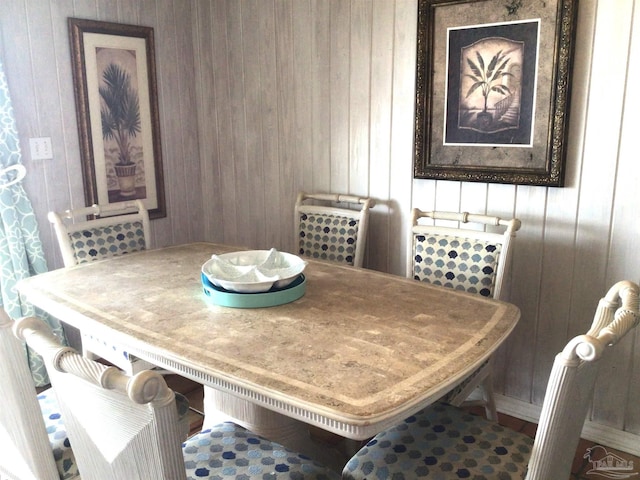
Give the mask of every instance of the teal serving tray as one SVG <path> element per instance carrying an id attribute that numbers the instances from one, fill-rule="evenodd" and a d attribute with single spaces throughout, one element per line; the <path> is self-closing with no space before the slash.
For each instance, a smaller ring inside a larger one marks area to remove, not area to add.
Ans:
<path id="1" fill-rule="evenodd" d="M 306 279 L 302 273 L 290 284 L 285 287 L 278 289 L 273 289 L 266 292 L 256 293 L 241 293 L 229 291 L 214 285 L 210 282 L 204 274 L 201 274 L 203 289 L 205 295 L 209 301 L 216 305 L 221 306 L 235 308 L 261 308 L 281 305 L 292 302 L 300 298 L 304 295 L 306 288 Z"/>

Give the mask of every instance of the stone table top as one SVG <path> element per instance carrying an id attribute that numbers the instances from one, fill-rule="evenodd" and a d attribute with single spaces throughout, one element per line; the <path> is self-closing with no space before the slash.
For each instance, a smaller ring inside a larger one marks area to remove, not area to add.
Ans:
<path id="1" fill-rule="evenodd" d="M 18 288 L 29 301 L 68 324 L 124 345 L 130 353 L 209 385 L 232 392 L 280 412 L 321 426 L 333 422 L 340 425 L 332 430 L 366 429 L 395 423 L 443 395 L 470 374 L 494 352 L 514 328 L 521 313 L 514 305 L 385 273 L 310 260 L 306 268 L 306 293 L 298 300 L 281 306 L 246 309 L 215 306 L 203 291 L 200 275 L 201 266 L 213 255 L 241 249 L 212 243 L 196 243 L 145 251 L 49 272 L 22 281 Z"/>

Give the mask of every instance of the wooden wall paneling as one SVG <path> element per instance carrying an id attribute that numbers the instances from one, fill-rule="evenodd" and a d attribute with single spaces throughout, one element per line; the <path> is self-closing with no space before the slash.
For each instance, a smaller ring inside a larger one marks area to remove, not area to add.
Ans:
<path id="1" fill-rule="evenodd" d="M 232 110 L 238 107 L 232 104 L 230 92 L 232 83 L 236 81 L 235 72 L 231 72 L 229 63 L 230 49 L 227 39 L 227 3 L 218 1 L 211 3 L 211 29 L 213 33 L 213 49 L 210 54 L 213 58 L 215 103 L 217 116 L 217 129 L 216 133 L 218 141 L 217 161 L 219 166 L 220 176 L 219 182 L 223 203 L 219 225 L 223 233 L 223 242 L 236 243 L 238 230 L 237 215 L 237 198 L 241 198 L 242 192 L 236 192 L 235 156 L 232 139 L 234 126 L 232 120 Z"/>
<path id="2" fill-rule="evenodd" d="M 367 268 L 383 271 L 388 271 L 389 235 L 389 217 L 391 213 L 389 176 L 392 166 L 390 155 L 391 151 L 391 106 L 394 45 L 394 18 L 395 2 L 372 2 L 372 15 L 371 30 L 376 33 L 371 36 L 371 76 L 369 154 L 369 195 L 376 200 L 376 205 L 370 212 L 369 232 L 367 239 L 368 249 Z"/>
<path id="3" fill-rule="evenodd" d="M 589 118 L 585 140 L 585 152 L 580 190 L 586 193 L 580 198 L 577 232 L 577 258 L 575 276 L 579 293 L 573 296 L 572 311 L 574 315 L 569 333 L 574 335 L 577 329 L 582 333 L 591 320 L 596 303 L 608 288 L 607 261 L 610 244 L 611 219 L 615 198 L 615 180 L 627 65 L 633 0 L 617 1 L 616 9 L 606 8 L 601 1 L 598 5 L 593 60 L 591 92 L 607 92 L 607 95 L 591 95 L 589 103 Z M 619 373 L 623 379 L 628 370 L 622 370 L 613 377 L 605 366 L 609 360 L 603 359 L 593 403 L 592 421 L 620 428 L 623 424 L 623 409 L 619 399 L 610 394 L 619 387 Z M 611 51 L 626 52 L 620 55 L 611 55 Z"/>
<path id="4" fill-rule="evenodd" d="M 264 205 L 268 198 L 272 195 L 271 186 L 264 182 L 264 161 L 261 117 L 262 101 L 260 61 L 260 50 L 258 46 L 261 41 L 258 26 L 262 14 L 258 0 L 247 0 L 242 3 L 241 17 L 242 47 L 242 77 L 244 84 L 244 107 L 246 126 L 246 154 L 247 175 L 245 185 L 246 194 L 242 201 L 246 211 L 244 215 L 246 221 L 241 228 L 246 229 L 244 243 L 253 247 L 266 248 L 265 239 L 265 228 L 267 221 L 274 221 L 265 216 Z"/>
<path id="5" fill-rule="evenodd" d="M 517 198 L 512 199 L 511 206 L 517 201 L 515 215 L 523 224 L 518 236 L 513 258 L 510 291 L 510 300 L 521 309 L 521 318 L 516 328 L 504 345 L 504 363 L 497 371 L 498 383 L 504 369 L 504 391 L 506 395 L 530 402 L 533 373 L 535 369 L 535 353 L 540 287 L 539 282 L 543 252 L 542 243 L 544 214 L 546 205 L 546 188 L 531 186 L 517 186 Z M 500 213 L 501 200 L 493 200 L 490 196 L 487 210 Z M 503 186 L 497 190 L 500 194 L 497 198 L 504 198 L 503 194 L 509 194 L 515 187 Z"/>
<path id="6" fill-rule="evenodd" d="M 635 117 L 634 112 L 640 103 L 640 96 L 637 92 L 637 83 L 640 79 L 640 64 L 637 60 L 640 49 L 640 41 L 628 29 L 629 39 L 628 58 L 623 103 L 620 113 L 620 122 L 621 126 L 614 199 L 612 225 L 609 235 L 611 239 L 607 262 L 606 283 L 610 285 L 622 279 L 631 279 L 637 281 L 640 274 L 640 264 L 637 253 L 637 206 L 640 196 L 637 192 L 640 173 L 637 167 L 637 149 L 635 143 L 637 132 L 636 122 L 630 119 Z M 638 352 L 637 348 L 638 333 L 622 342 L 615 355 L 600 366 L 600 377 L 606 380 L 607 391 L 606 395 L 602 392 L 596 393 L 594 405 L 602 415 L 592 417 L 598 421 L 606 420 L 608 425 L 627 430 L 631 427 L 633 432 L 633 423 L 629 424 L 629 416 L 633 415 L 637 423 L 638 415 L 637 402 L 630 410 L 628 401 L 639 389 L 637 383 L 638 376 L 634 376 L 634 352 Z M 633 10 L 625 12 L 633 22 L 633 16 L 638 17 L 635 5 L 631 1 Z"/>
<path id="7" fill-rule="evenodd" d="M 640 36 L 633 34 L 631 40 L 625 97 L 623 127 L 621 132 L 619 182 L 617 188 L 623 189 L 623 194 L 615 202 L 619 204 L 614 219 L 614 226 L 622 227 L 621 235 L 615 234 L 611 254 L 617 258 L 617 263 L 623 260 L 624 264 L 616 268 L 617 272 L 610 272 L 610 276 L 615 275 L 640 282 L 640 271 L 637 242 L 639 232 L 637 218 L 638 191 L 637 187 L 640 183 L 640 172 L 637 167 L 637 133 L 635 111 L 640 102 L 640 90 L 636 87 L 640 82 Z M 628 376 L 626 401 L 624 406 L 625 430 L 640 435 L 640 411 L 637 400 L 640 396 L 640 336 L 636 328 L 630 358 L 631 365 Z M 640 28 L 640 2 L 635 0 L 633 10 L 632 31 Z"/>
<path id="8" fill-rule="evenodd" d="M 351 2 L 342 0 L 331 0 L 330 36 L 331 44 L 330 83 L 331 87 L 330 98 L 331 152 L 330 191 L 337 193 L 347 193 L 349 188 L 349 109 L 350 101 L 349 96 L 350 68 L 349 64 L 351 12 Z"/>
<path id="9" fill-rule="evenodd" d="M 202 197 L 202 209 L 200 213 L 204 240 L 219 242 L 223 242 L 223 233 L 221 221 L 222 202 L 220 180 L 220 168 L 218 152 L 218 118 L 216 112 L 215 91 L 214 85 L 215 79 L 214 58 L 213 54 L 214 46 L 212 23 L 211 3 L 207 0 L 200 0 L 194 6 L 192 13 L 193 33 L 195 49 L 195 62 L 198 66 L 195 70 L 195 87 L 197 98 L 198 133 L 200 173 Z"/>
<path id="10" fill-rule="evenodd" d="M 121 21 L 118 15 L 118 0 L 97 0 L 98 18 L 99 20 L 104 21 L 118 22 Z"/>
<path id="11" fill-rule="evenodd" d="M 278 89 L 277 77 L 275 9 L 274 1 L 261 1 L 260 6 L 259 31 L 260 71 L 262 91 L 260 116 L 262 125 L 263 157 L 263 171 L 265 187 L 264 205 L 261 212 L 266 218 L 265 233 L 265 245 L 280 247 L 289 252 L 292 233 L 281 226 L 280 215 L 285 215 L 288 204 L 281 199 L 280 156 L 279 125 L 277 93 Z"/>
<path id="12" fill-rule="evenodd" d="M 120 0 L 118 5 L 119 17 L 121 23 L 126 23 L 138 25 L 142 25 L 140 22 L 140 17 L 139 4 L 132 3 L 126 0 Z"/>
<path id="13" fill-rule="evenodd" d="M 55 62 L 57 73 L 57 83 L 59 95 L 59 102 L 56 112 L 60 114 L 60 121 L 59 130 L 52 133 L 52 143 L 56 165 L 60 163 L 66 163 L 66 178 L 61 179 L 63 186 L 66 181 L 67 189 L 55 188 L 56 199 L 65 209 L 70 207 L 81 207 L 86 205 L 83 183 L 81 162 L 79 152 L 79 140 L 75 107 L 75 99 L 72 75 L 72 68 L 67 19 L 75 15 L 72 0 L 52 2 L 51 17 L 50 21 L 53 26 L 53 42 L 55 46 Z M 64 201 L 68 194 L 68 203 Z M 53 137 L 58 137 L 57 142 Z"/>
<path id="14" fill-rule="evenodd" d="M 298 190 L 313 191 L 313 174 L 312 161 L 313 141 L 312 104 L 310 88 L 312 77 L 312 20 L 309 0 L 293 0 L 291 13 L 293 41 L 293 53 L 292 57 L 294 76 L 293 80 L 294 86 L 293 92 L 295 113 L 293 134 L 295 139 L 294 146 L 294 168 L 297 172 L 296 188 L 282 212 L 287 218 L 291 218 Z"/>
<path id="15" fill-rule="evenodd" d="M 348 192 L 352 194 L 369 195 L 369 181 L 370 173 L 369 169 L 370 155 L 369 149 L 370 135 L 371 82 L 372 4 L 371 0 L 351 0 L 350 45 L 349 72 L 349 151 L 348 159 L 349 177 Z"/>
<path id="16" fill-rule="evenodd" d="M 39 181 L 45 181 L 45 189 L 36 188 L 29 193 L 31 201 L 36 204 L 53 205 L 61 205 L 64 209 L 69 208 L 72 199 L 67 186 L 69 177 L 64 152 L 62 120 L 60 113 L 62 109 L 61 99 L 58 93 L 60 85 L 59 69 L 56 60 L 60 51 L 65 52 L 64 44 L 69 44 L 65 37 L 61 39 L 52 22 L 52 11 L 58 7 L 48 4 L 29 2 L 26 6 L 26 17 L 30 26 L 39 25 L 37 30 L 29 29 L 29 48 L 37 53 L 37 58 L 41 56 L 55 61 L 33 63 L 32 68 L 32 91 L 37 111 L 37 128 L 27 133 L 29 137 L 51 137 L 54 160 L 30 160 L 29 138 L 22 145 L 23 152 L 29 160 L 25 162 L 27 169 L 34 167 L 39 170 Z M 46 217 L 49 208 L 34 210 L 40 230 L 50 233 L 43 245 L 49 252 L 58 255 L 57 247 Z M 84 206 L 84 198 L 76 199 Z M 22 57 L 18 62 L 25 62 Z M 67 75 L 70 79 L 70 69 Z M 61 40 L 66 43 L 60 45 Z M 12 100 L 16 96 L 12 94 Z"/>
<path id="17" fill-rule="evenodd" d="M 517 216 L 515 211 L 516 197 L 518 189 L 516 185 L 507 184 L 481 183 L 476 185 L 484 185 L 485 189 L 469 189 L 470 184 L 464 183 L 461 190 L 461 210 L 468 211 L 475 210 L 479 213 L 484 213 L 505 218 L 513 218 Z M 507 346 L 503 345 L 493 356 L 494 387 L 496 392 L 504 392 L 505 370 L 509 367 Z M 503 285 L 502 296 L 503 300 L 509 299 L 513 276 L 514 265 L 512 260 L 511 268 Z M 518 231 L 517 235 L 514 250 L 519 250 L 522 231 Z M 473 194 L 477 195 L 475 203 Z M 492 230 L 491 226 L 486 229 Z"/>
<path id="18" fill-rule="evenodd" d="M 154 28 L 154 36 L 156 47 L 156 72 L 158 103 L 159 108 L 160 128 L 161 149 L 163 158 L 163 169 L 165 193 L 165 201 L 167 208 L 167 217 L 156 219 L 150 222 L 151 238 L 150 244 L 152 248 L 156 248 L 170 244 L 172 239 L 173 226 L 171 213 L 168 209 L 171 191 L 171 186 L 170 178 L 167 172 L 167 160 L 166 155 L 165 142 L 171 139 L 171 135 L 163 129 L 163 116 L 171 113 L 165 109 L 161 101 L 162 90 L 161 89 L 162 83 L 161 79 L 162 67 L 165 59 L 159 57 L 160 53 L 158 46 L 158 41 L 164 41 L 162 32 L 158 30 L 159 26 L 158 15 L 158 6 L 156 0 L 139 0 L 135 5 L 138 12 L 137 17 L 137 24 L 144 26 L 150 26 Z M 133 23 L 132 19 L 123 19 L 123 23 Z"/>
<path id="19" fill-rule="evenodd" d="M 391 168 L 389 172 L 390 195 L 389 244 L 389 272 L 404 276 L 406 272 L 407 243 L 412 194 L 413 149 L 412 145 L 413 139 L 415 81 L 415 64 L 417 29 L 417 3 L 410 0 L 396 0 L 394 20 L 394 52 L 393 75 L 391 141 Z"/>
<path id="20" fill-rule="evenodd" d="M 236 201 L 236 214 L 237 230 L 235 239 L 231 239 L 233 243 L 252 248 L 251 241 L 251 220 L 250 207 L 252 201 L 248 198 L 256 193 L 249 190 L 249 176 L 251 175 L 247 148 L 247 125 L 245 95 L 245 77 L 243 57 L 244 49 L 244 43 L 242 27 L 243 3 L 235 0 L 225 0 L 226 10 L 227 45 L 229 71 L 229 99 L 231 106 L 229 121 L 232 127 L 230 141 L 233 154 L 233 165 L 235 172 L 234 184 Z M 228 162 L 231 158 L 222 161 Z"/>
<path id="21" fill-rule="evenodd" d="M 294 168 L 296 164 L 295 157 L 295 110 L 294 97 L 291 93 L 295 87 L 294 80 L 295 76 L 294 65 L 291 60 L 293 53 L 292 1 L 275 3 L 275 20 L 276 30 L 275 34 L 276 58 L 276 76 L 278 88 L 277 96 L 279 120 L 278 126 L 279 130 L 278 136 L 280 149 L 278 158 L 280 166 L 279 174 L 280 178 L 280 207 L 287 211 L 282 213 L 280 223 L 283 232 L 293 232 L 293 216 L 287 206 L 292 204 L 292 198 L 297 194 L 298 174 Z"/>
<path id="22" fill-rule="evenodd" d="M 441 211 L 459 211 L 460 207 L 460 200 L 461 182 L 457 181 L 436 181 L 436 205 L 435 209 Z M 451 222 L 441 221 L 445 224 Z"/>
<path id="23" fill-rule="evenodd" d="M 157 8 L 158 16 L 154 31 L 156 54 L 158 105 L 160 110 L 169 114 L 160 115 L 160 129 L 162 144 L 163 167 L 165 182 L 165 196 L 167 216 L 162 219 L 154 220 L 156 231 L 160 228 L 164 234 L 155 237 L 155 246 L 159 247 L 180 242 L 188 230 L 188 218 L 186 214 L 184 170 L 179 166 L 182 158 L 181 143 L 181 131 L 183 119 L 181 115 L 179 89 L 179 61 L 176 41 L 177 29 L 175 22 L 175 15 L 172 0 L 157 0 Z"/>
<path id="24" fill-rule="evenodd" d="M 86 205 L 83 186 L 82 169 L 79 153 L 79 145 L 69 41 L 68 37 L 67 18 L 73 15 L 73 2 L 50 2 L 50 19 L 45 14 L 37 19 L 31 17 L 33 22 L 50 25 L 51 36 L 47 42 L 36 48 L 40 51 L 53 49 L 43 54 L 52 59 L 36 78 L 41 77 L 35 87 L 38 95 L 42 95 L 44 99 L 38 101 L 46 117 L 39 134 L 33 136 L 49 136 L 52 142 L 53 160 L 32 161 L 32 166 L 38 164 L 42 167 L 40 181 L 45 180 L 46 207 L 34 209 L 41 232 L 41 238 L 46 256 L 53 255 L 54 260 L 48 265 L 53 266 L 62 261 L 59 255 L 59 248 L 49 221 L 46 216 L 49 210 L 62 210 L 73 207 L 81 207 Z M 37 198 L 31 198 L 32 204 L 43 205 Z M 69 105 L 73 108 L 65 109 L 63 105 Z"/>
<path id="25" fill-rule="evenodd" d="M 569 131 L 564 188 L 549 188 L 543 243 L 544 253 L 540 283 L 541 287 L 535 369 L 533 382 L 532 401 L 538 405 L 542 403 L 555 352 L 559 352 L 570 338 L 568 332 L 571 313 L 571 300 L 566 293 L 566 286 L 574 283 L 575 263 L 580 260 L 576 257 L 575 233 L 580 195 L 580 184 L 585 123 L 589 88 L 592 43 L 595 15 L 595 4 L 587 2 L 580 5 L 575 57 L 572 79 Z"/>
<path id="26" fill-rule="evenodd" d="M 20 45 L 27 46 L 27 50 L 31 51 L 31 39 L 28 13 L 32 7 L 23 1 L 3 5 L 0 10 L 1 28 L 0 54 L 13 108 L 21 151 L 21 161 L 27 172 L 23 185 L 30 199 L 37 204 L 47 204 L 50 195 L 49 186 L 44 181 L 48 168 L 43 161 L 32 161 L 29 152 L 29 138 L 41 135 L 39 122 L 40 110 L 35 93 L 35 81 L 31 56 L 25 56 L 24 51 L 16 47 Z M 35 211 L 36 218 L 43 237 L 43 246 L 48 261 L 60 254 L 55 250 L 45 213 Z M 57 162 L 64 162 L 63 157 L 58 157 Z"/>
<path id="27" fill-rule="evenodd" d="M 180 181 L 164 187 L 175 189 L 183 192 L 183 198 L 182 213 L 176 216 L 186 222 L 186 228 L 177 235 L 177 242 L 185 243 L 192 239 L 203 239 L 202 208 L 203 201 L 202 186 L 200 179 L 200 167 L 197 105 L 195 85 L 195 67 L 192 14 L 195 4 L 191 2 L 185 5 L 181 2 L 173 0 L 173 8 L 176 27 L 176 49 L 177 83 L 175 87 L 178 92 L 179 108 L 181 121 L 175 135 L 169 135 L 165 136 L 160 132 L 162 144 L 174 140 L 179 144 L 178 156 L 172 160 L 177 163 Z"/>
<path id="28" fill-rule="evenodd" d="M 311 166 L 313 177 L 312 190 L 318 192 L 329 192 L 331 188 L 331 85 L 331 9 L 331 4 L 325 0 L 310 0 L 312 44 L 311 51 L 311 66 L 312 76 L 310 86 L 311 105 L 312 117 L 312 162 Z"/>
<path id="29" fill-rule="evenodd" d="M 459 207 L 460 211 L 466 211 L 472 213 L 488 214 L 492 216 L 493 212 L 487 212 L 487 208 L 488 184 L 481 182 L 464 182 L 461 187 L 460 194 Z"/>
<path id="30" fill-rule="evenodd" d="M 72 1 L 73 7 L 73 16 L 77 18 L 99 19 L 99 6 L 100 0 L 87 0 L 80 2 L 76 1 Z M 58 3 L 57 0 L 49 0 L 53 3 Z M 39 0 L 29 0 L 35 3 Z"/>

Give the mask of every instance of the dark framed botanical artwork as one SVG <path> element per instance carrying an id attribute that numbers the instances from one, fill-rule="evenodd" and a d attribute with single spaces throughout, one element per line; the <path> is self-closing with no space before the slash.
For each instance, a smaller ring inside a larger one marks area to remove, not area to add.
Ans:
<path id="1" fill-rule="evenodd" d="M 571 76 L 578 4 L 576 0 L 419 0 L 416 75 L 414 178 L 556 186 L 563 186 L 568 125 Z"/>
<path id="2" fill-rule="evenodd" d="M 133 199 L 141 199 L 149 211 L 150 218 L 166 217 L 156 79 L 153 28 L 73 18 L 68 18 L 68 24 L 71 47 L 73 75 L 85 197 L 86 204 L 108 204 Z"/>

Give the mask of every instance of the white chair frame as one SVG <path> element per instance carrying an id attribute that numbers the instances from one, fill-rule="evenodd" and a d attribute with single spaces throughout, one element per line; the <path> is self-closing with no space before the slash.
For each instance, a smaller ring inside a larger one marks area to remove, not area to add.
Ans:
<path id="1" fill-rule="evenodd" d="M 352 266 L 359 267 L 363 266 L 366 241 L 368 235 L 369 219 L 369 210 L 375 206 L 375 200 L 367 197 L 330 193 L 310 193 L 300 192 L 295 203 L 294 232 L 294 237 L 295 253 L 298 253 L 298 249 L 300 237 L 299 232 L 300 218 L 301 214 L 314 214 L 329 215 L 354 218 L 359 220 L 358 231 L 355 248 L 355 254 Z M 347 204 L 359 205 L 359 210 L 349 208 L 337 205 L 349 205 Z M 305 204 L 304 201 L 315 201 L 315 204 Z"/>
<path id="2" fill-rule="evenodd" d="M 134 200 L 102 205 L 94 205 L 77 209 L 69 209 L 61 213 L 49 212 L 48 219 L 53 224 L 65 268 L 79 264 L 70 241 L 70 234 L 92 228 L 100 228 L 125 221 L 138 221 L 142 223 L 145 240 L 145 248 L 149 248 L 150 236 L 150 223 L 147 209 L 141 200 Z M 92 219 L 86 219 L 91 216 L 95 217 Z"/>
<path id="3" fill-rule="evenodd" d="M 511 267 L 513 242 L 517 232 L 521 226 L 520 220 L 514 218 L 509 220 L 494 216 L 464 212 L 430 211 L 423 211 L 414 207 L 411 217 L 411 231 L 406 276 L 413 279 L 415 261 L 416 239 L 417 235 L 432 234 L 473 238 L 481 241 L 494 242 L 502 245 L 492 293 L 493 298 L 504 300 L 505 296 L 504 279 L 508 277 L 507 273 Z M 493 389 L 492 370 L 491 359 L 477 370 L 457 389 L 448 396 L 447 400 L 454 405 L 477 405 L 485 407 L 487 418 L 497 421 L 497 414 Z M 461 227 L 470 224 L 480 225 L 483 230 L 475 230 Z M 480 386 L 481 398 L 468 399 L 474 392 L 478 390 Z M 486 228 L 504 229 L 503 232 L 490 231 Z M 421 219 L 430 219 L 431 224 L 421 223 Z M 436 224 L 437 221 L 449 221 L 446 225 Z"/>
<path id="4" fill-rule="evenodd" d="M 13 335 L 12 328 L 14 323 L 2 308 L 0 308 L 0 381 L 2 396 L 2 406 L 0 410 L 0 477 L 19 480 L 60 480 L 60 474 L 57 468 L 40 406 L 36 395 L 36 391 L 26 359 L 26 354 L 22 343 Z"/>
<path id="5" fill-rule="evenodd" d="M 415 236 L 427 233 L 456 236 L 467 236 L 484 241 L 496 242 L 502 244 L 502 250 L 495 279 L 495 287 L 492 293 L 492 298 L 506 300 L 505 292 L 503 281 L 511 265 L 513 242 L 516 236 L 516 232 L 521 228 L 521 220 L 514 218 L 509 220 L 494 216 L 464 212 L 432 211 L 423 211 L 415 207 L 412 211 L 411 224 L 411 233 L 406 276 L 413 279 Z M 470 228 L 462 228 L 466 224 L 480 224 L 484 230 L 474 230 Z M 457 222 L 456 226 L 436 224 L 436 221 Z M 433 219 L 433 224 L 427 225 L 420 223 L 423 218 Z M 487 228 L 497 227 L 504 228 L 503 232 L 488 231 Z"/>
<path id="6" fill-rule="evenodd" d="M 49 212 L 48 219 L 53 225 L 65 267 L 71 267 L 84 262 L 78 260 L 70 235 L 90 229 L 98 229 L 126 222 L 138 222 L 142 223 L 145 245 L 145 249 L 150 249 L 150 224 L 148 211 L 141 200 L 131 200 L 104 205 L 97 205 L 67 210 L 61 213 Z M 138 358 L 125 357 L 123 352 L 113 349 L 111 345 L 98 338 L 82 334 L 82 346 L 83 354 L 90 358 L 101 357 L 131 374 L 144 370 L 154 368 L 153 364 Z"/>
<path id="7" fill-rule="evenodd" d="M 236 477 L 235 473 L 227 470 L 246 469 L 242 476 L 254 479 L 279 476 L 280 467 L 292 472 L 292 477 L 284 473 L 283 478 L 301 478 L 324 480 L 339 478 L 338 474 L 292 451 L 286 451 L 279 445 L 258 437 L 233 424 L 218 425 L 185 441 L 184 422 L 180 420 L 176 405 L 176 396 L 159 373 L 147 369 L 131 377 L 113 366 L 107 366 L 81 356 L 70 347 L 63 347 L 47 326 L 33 316 L 19 319 L 14 328 L 14 333 L 44 357 L 52 384 L 55 388 L 78 464 L 85 480 L 110 480 L 115 479 L 146 480 L 159 479 L 186 480 L 188 470 L 200 478 Z M 263 464 L 262 452 L 278 451 Z M 232 432 L 231 436 L 214 441 L 225 432 Z M 236 453 L 246 456 L 236 462 Z M 215 447 L 224 447 L 225 451 L 218 451 Z"/>
<path id="8" fill-rule="evenodd" d="M 509 452 L 501 454 L 521 473 L 526 480 L 552 480 L 569 478 L 572 464 L 595 387 L 599 361 L 603 356 L 612 354 L 613 347 L 639 323 L 639 303 L 640 287 L 631 281 L 621 281 L 612 286 L 599 303 L 591 327 L 587 333 L 573 338 L 556 357 L 550 374 L 537 430 L 530 453 L 513 449 Z M 428 411 L 418 413 L 411 420 L 379 434 L 350 460 L 343 472 L 343 479 L 362 480 L 366 478 L 402 478 L 402 472 L 393 470 L 396 463 L 399 470 L 409 471 L 413 468 L 425 467 L 421 457 L 408 458 L 402 454 L 396 459 L 394 453 L 399 446 L 397 441 L 414 446 L 427 444 L 431 452 L 440 449 L 438 456 L 447 462 L 453 453 L 459 456 L 459 460 L 452 460 L 449 467 L 453 470 L 464 465 L 464 461 L 473 459 L 475 450 L 490 449 L 492 445 L 475 447 L 471 446 L 468 454 L 458 449 L 445 428 L 439 434 L 433 435 L 434 430 L 426 423 Z M 447 407 L 445 415 L 461 439 L 467 434 L 479 438 L 485 432 L 493 438 L 509 437 L 510 445 L 516 445 L 516 437 L 525 438 L 523 433 L 497 431 L 494 423 L 481 418 L 473 422 L 465 421 L 473 431 L 468 431 L 450 417 L 457 416 L 455 407 Z M 502 478 L 501 467 L 497 465 L 484 476 L 488 478 Z M 393 462 L 384 461 L 387 452 Z M 487 458 L 479 458 L 479 462 L 489 463 Z M 515 478 L 516 472 L 511 470 L 511 478 Z M 438 435 L 442 436 L 443 444 L 439 443 Z M 434 471 L 441 473 L 435 466 Z M 432 478 L 427 474 L 423 478 Z"/>

